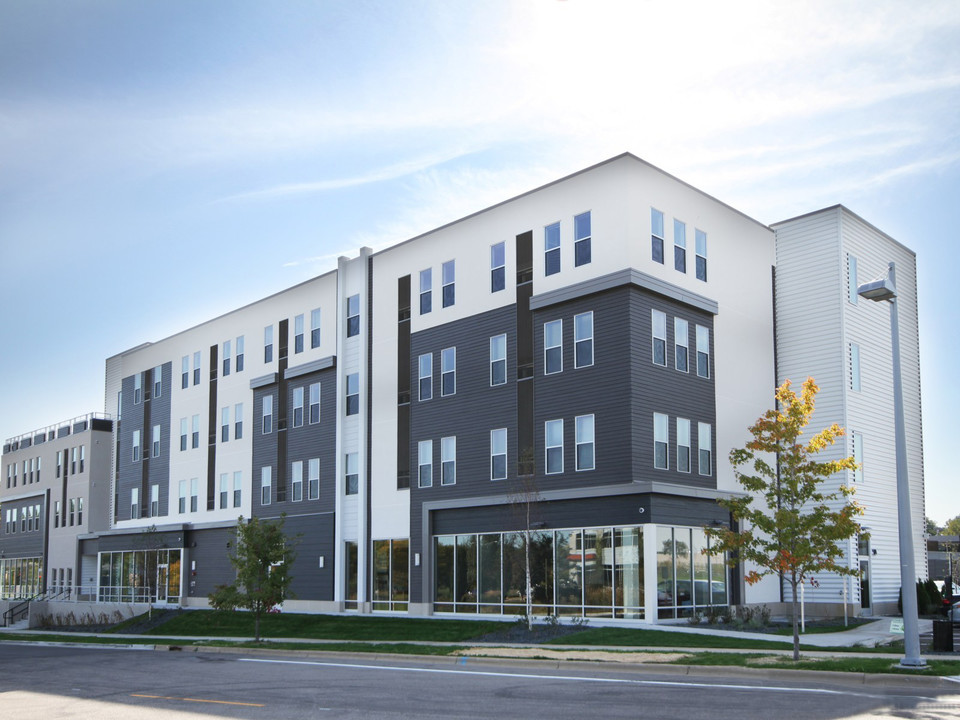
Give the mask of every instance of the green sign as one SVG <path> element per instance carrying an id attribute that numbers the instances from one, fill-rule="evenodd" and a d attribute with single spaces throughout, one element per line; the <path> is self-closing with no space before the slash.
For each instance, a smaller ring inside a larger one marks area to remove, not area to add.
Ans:
<path id="1" fill-rule="evenodd" d="M 904 623 L 902 619 L 893 619 L 890 623 L 890 628 L 889 632 L 897 634 L 904 634 Z"/>

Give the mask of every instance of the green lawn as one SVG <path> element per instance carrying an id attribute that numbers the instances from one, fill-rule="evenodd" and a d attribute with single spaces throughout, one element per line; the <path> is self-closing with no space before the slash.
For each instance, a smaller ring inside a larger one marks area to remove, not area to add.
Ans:
<path id="1" fill-rule="evenodd" d="M 555 644 L 587 646 L 652 647 L 751 649 L 766 649 L 787 650 L 793 647 L 788 643 L 775 641 L 757 640 L 732 636 L 721 636 L 671 632 L 663 630 L 654 630 L 623 628 L 597 628 L 547 641 L 547 644 Z M 817 648 L 809 647 L 810 651 Z"/>
<path id="2" fill-rule="evenodd" d="M 960 660 L 943 660 L 927 658 L 927 666 L 922 669 L 902 669 L 898 667 L 898 662 L 887 658 L 803 658 L 795 663 L 790 656 L 773 656 L 757 654 L 697 653 L 672 663 L 682 665 L 696 665 L 758 667 L 784 669 L 817 670 L 837 672 L 876 673 L 889 673 L 909 675 L 947 676 L 960 674 Z"/>

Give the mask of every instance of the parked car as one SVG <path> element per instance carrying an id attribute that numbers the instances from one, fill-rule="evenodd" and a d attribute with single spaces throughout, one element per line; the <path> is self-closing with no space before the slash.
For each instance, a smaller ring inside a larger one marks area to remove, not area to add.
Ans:
<path id="1" fill-rule="evenodd" d="M 948 613 L 948 618 L 956 625 L 960 625 L 960 601 L 958 601 L 953 604 Z"/>

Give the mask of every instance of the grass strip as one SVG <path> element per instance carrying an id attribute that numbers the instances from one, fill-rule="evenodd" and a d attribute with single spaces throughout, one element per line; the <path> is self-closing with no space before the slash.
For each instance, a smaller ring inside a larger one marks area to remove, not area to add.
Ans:
<path id="1" fill-rule="evenodd" d="M 601 646 L 636 647 L 714 648 L 733 649 L 760 649 L 789 650 L 791 645 L 783 642 L 724 636 L 626 628 L 597 628 L 549 640 L 543 644 L 575 645 L 588 647 Z M 801 645 L 801 649 L 814 650 L 822 648 Z"/>
<path id="2" fill-rule="evenodd" d="M 906 669 L 900 668 L 897 661 L 886 658 L 864 658 L 860 657 L 840 658 L 803 658 L 795 662 L 788 656 L 775 656 L 759 654 L 694 653 L 680 660 L 674 661 L 668 664 L 708 666 L 722 666 L 811 670 L 876 674 L 881 673 L 890 673 L 908 675 L 943 676 L 954 676 L 960 674 L 960 661 L 950 660 L 927 659 L 927 666 L 922 669 Z"/>

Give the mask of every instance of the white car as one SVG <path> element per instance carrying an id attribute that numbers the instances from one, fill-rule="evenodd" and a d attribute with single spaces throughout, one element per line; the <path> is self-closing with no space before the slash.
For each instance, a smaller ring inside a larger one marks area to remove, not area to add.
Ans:
<path id="1" fill-rule="evenodd" d="M 948 618 L 955 624 L 960 624 L 960 601 L 954 603 L 948 612 Z"/>

